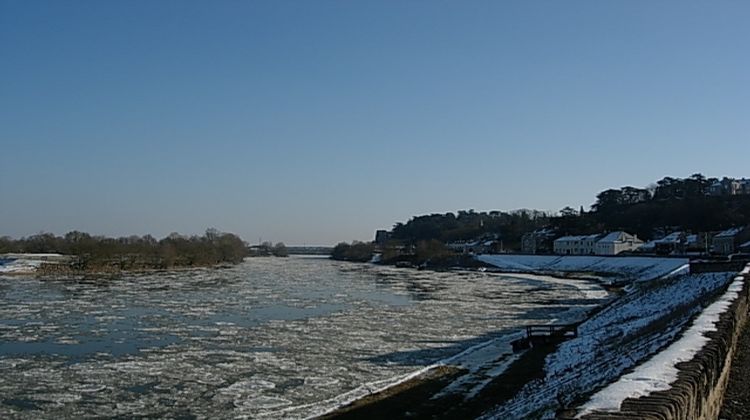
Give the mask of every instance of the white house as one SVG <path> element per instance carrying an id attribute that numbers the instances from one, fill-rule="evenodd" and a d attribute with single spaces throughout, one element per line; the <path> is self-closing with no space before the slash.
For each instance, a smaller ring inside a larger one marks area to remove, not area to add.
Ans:
<path id="1" fill-rule="evenodd" d="M 553 243 L 553 250 L 555 254 L 574 255 L 591 255 L 595 253 L 595 242 L 603 235 L 582 235 L 580 236 L 564 236 L 555 240 Z"/>
<path id="2" fill-rule="evenodd" d="M 616 255 L 625 251 L 632 251 L 642 246 L 645 243 L 636 236 L 620 231 L 605 234 L 575 236 L 564 236 L 554 241 L 553 245 L 553 249 L 556 254 L 571 255 Z"/>
<path id="3" fill-rule="evenodd" d="M 728 255 L 736 252 L 740 244 L 745 245 L 744 242 L 750 239 L 750 226 L 746 227 L 737 227 L 726 230 L 713 237 L 712 244 L 712 251 L 717 254 Z"/>
<path id="4" fill-rule="evenodd" d="M 612 232 L 601 238 L 595 243 L 595 253 L 598 255 L 616 255 L 622 252 L 636 250 L 644 244 L 643 240 L 638 239 L 636 235 L 632 235 L 622 231 L 615 231 L 617 232 Z"/>
<path id="5" fill-rule="evenodd" d="M 476 240 L 472 241 L 459 241 L 447 243 L 444 245 L 453 251 L 465 254 L 482 254 L 491 253 L 497 242 L 493 240 Z"/>

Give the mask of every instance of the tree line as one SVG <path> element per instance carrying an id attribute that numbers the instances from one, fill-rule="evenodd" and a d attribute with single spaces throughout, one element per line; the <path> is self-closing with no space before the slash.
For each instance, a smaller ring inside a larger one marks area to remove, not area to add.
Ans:
<path id="1" fill-rule="evenodd" d="M 368 262 L 372 259 L 375 249 L 375 245 L 370 242 L 364 242 L 354 241 L 350 244 L 345 242 L 338 243 L 333 249 L 331 253 L 331 258 L 336 260 L 358 262 Z"/>
<path id="2" fill-rule="evenodd" d="M 548 224 L 552 216 L 550 213 L 536 210 L 523 209 L 507 212 L 498 211 L 484 212 L 476 212 L 472 210 L 461 210 L 456 213 L 434 214 L 413 217 L 406 223 L 396 223 L 392 230 L 392 239 L 403 242 L 413 244 L 423 241 L 437 240 L 443 242 L 449 242 L 476 239 L 484 236 L 493 237 L 501 237 L 510 247 L 520 243 L 520 238 L 524 233 Z"/>
<path id="3" fill-rule="evenodd" d="M 414 217 L 405 223 L 398 223 L 393 226 L 391 238 L 395 241 L 415 245 L 420 242 L 435 240 L 442 242 L 465 241 L 483 237 L 502 238 L 506 247 L 512 248 L 520 245 L 520 241 L 523 234 L 549 224 L 553 217 L 551 213 L 535 210 L 522 209 L 508 212 L 497 211 L 485 212 L 476 212 L 472 210 L 461 210 L 456 213 L 434 214 Z"/>
<path id="4" fill-rule="evenodd" d="M 709 187 L 717 182 L 718 178 L 707 178 L 698 172 L 687 178 L 666 177 L 645 188 L 628 186 L 617 189 L 608 189 L 598 194 L 595 202 L 591 207 L 592 211 L 563 215 L 554 219 L 552 225 L 564 233 L 592 233 L 604 231 L 624 230 L 647 239 L 667 230 L 687 230 L 695 232 L 719 231 L 733 227 L 750 224 L 750 195 L 742 195 L 710 194 Z"/>
<path id="5" fill-rule="evenodd" d="M 521 238 L 524 234 L 541 228 L 553 228 L 560 234 L 585 234 L 619 230 L 624 230 L 646 239 L 651 238 L 664 230 L 688 230 L 696 232 L 718 231 L 735 226 L 750 224 L 750 195 L 710 194 L 709 188 L 719 180 L 696 173 L 687 178 L 666 177 L 649 186 L 642 188 L 630 186 L 602 191 L 597 196 L 589 211 L 567 207 L 556 213 L 525 209 L 507 212 L 497 211 L 477 212 L 473 210 L 416 216 L 405 223 L 396 223 L 391 232 L 392 241 L 398 244 L 415 246 L 420 243 L 435 240 L 443 243 L 487 237 L 501 239 L 506 249 L 519 249 Z"/>
<path id="6" fill-rule="evenodd" d="M 72 231 L 62 236 L 56 236 L 50 233 L 42 233 L 18 239 L 7 237 L 0 238 L 0 253 L 57 253 L 77 256 L 72 263 L 72 268 L 76 270 L 91 271 L 154 269 L 165 269 L 177 267 L 200 267 L 228 263 L 233 264 L 241 262 L 249 253 L 245 244 L 236 234 L 220 232 L 215 229 L 208 229 L 203 236 L 194 235 L 190 236 L 173 233 L 158 241 L 150 235 L 113 238 L 102 236 L 94 236 L 84 232 Z"/>
<path id="7" fill-rule="evenodd" d="M 249 256 L 254 257 L 266 257 L 270 256 L 279 257 L 289 257 L 289 252 L 286 246 L 283 242 L 278 242 L 274 245 L 273 243 L 266 241 L 257 246 L 250 247 L 249 252 Z"/>

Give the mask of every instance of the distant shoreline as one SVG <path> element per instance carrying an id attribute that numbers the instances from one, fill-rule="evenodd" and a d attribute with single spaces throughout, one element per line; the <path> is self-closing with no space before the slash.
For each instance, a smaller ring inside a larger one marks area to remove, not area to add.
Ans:
<path id="1" fill-rule="evenodd" d="M 0 260 L 5 260 L 7 264 L 0 264 L 0 275 L 7 276 L 39 276 L 43 277 L 54 276 L 92 275 L 99 274 L 105 275 L 120 274 L 133 274 L 175 271 L 186 271 L 196 269 L 217 269 L 230 268 L 240 264 L 243 260 L 235 263 L 231 262 L 223 262 L 215 264 L 174 265 L 170 267 L 153 267 L 143 266 L 128 268 L 121 268 L 114 264 L 108 265 L 100 265 L 81 268 L 75 266 L 78 256 L 74 255 L 54 254 L 32 254 L 15 253 L 11 254 L 0 254 Z"/>

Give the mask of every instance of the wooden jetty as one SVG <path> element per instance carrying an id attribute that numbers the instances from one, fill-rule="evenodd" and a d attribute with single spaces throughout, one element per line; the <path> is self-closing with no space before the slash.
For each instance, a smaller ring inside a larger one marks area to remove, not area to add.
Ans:
<path id="1" fill-rule="evenodd" d="M 545 324 L 543 325 L 530 325 L 526 326 L 526 336 L 520 339 L 511 342 L 514 352 L 529 348 L 533 346 L 542 345 L 557 344 L 561 342 L 578 336 L 577 328 L 578 324 Z"/>

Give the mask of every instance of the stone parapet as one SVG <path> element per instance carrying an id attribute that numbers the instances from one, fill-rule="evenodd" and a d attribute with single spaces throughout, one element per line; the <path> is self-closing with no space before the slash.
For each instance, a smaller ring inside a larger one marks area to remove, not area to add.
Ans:
<path id="1" fill-rule="evenodd" d="M 716 324 L 716 330 L 704 334 L 709 340 L 691 361 L 677 364 L 678 377 L 668 390 L 653 392 L 647 396 L 625 399 L 617 412 L 595 412 L 581 417 L 586 420 L 636 419 L 652 420 L 698 420 L 718 418 L 727 384 L 732 360 L 737 347 L 738 339 L 747 320 L 750 297 L 750 274 L 744 274 L 744 282 L 742 290 L 726 311 L 720 315 L 719 320 Z"/>

